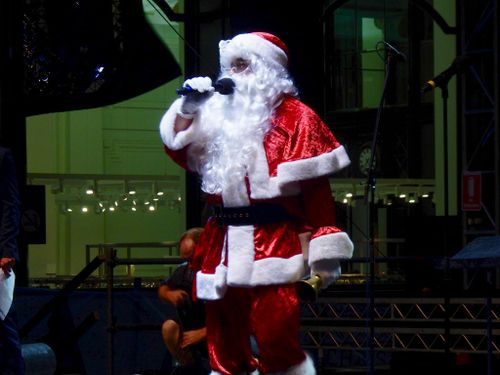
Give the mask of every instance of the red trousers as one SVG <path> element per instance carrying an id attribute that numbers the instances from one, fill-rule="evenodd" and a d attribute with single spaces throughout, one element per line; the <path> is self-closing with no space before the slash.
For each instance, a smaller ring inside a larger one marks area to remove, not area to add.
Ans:
<path id="1" fill-rule="evenodd" d="M 245 288 L 228 287 L 226 294 L 221 300 L 206 301 L 207 332 L 208 350 L 212 369 L 226 375 L 233 375 L 253 371 L 258 367 L 261 374 L 281 372 L 304 361 L 305 355 L 300 346 L 299 337 L 300 313 L 300 307 L 294 283 L 284 285 L 274 285 Z M 257 361 L 254 357 L 250 342 L 251 334 L 255 338 L 258 348 Z"/>

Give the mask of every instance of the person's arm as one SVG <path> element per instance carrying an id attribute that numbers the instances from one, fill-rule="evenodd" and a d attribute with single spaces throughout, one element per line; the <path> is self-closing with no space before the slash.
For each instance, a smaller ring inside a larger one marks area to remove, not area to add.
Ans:
<path id="1" fill-rule="evenodd" d="M 169 286 L 164 284 L 159 287 L 158 292 L 158 298 L 162 301 L 171 304 L 176 307 L 182 306 L 185 302 L 189 300 L 189 295 L 183 290 L 170 288 Z"/>
<path id="2" fill-rule="evenodd" d="M 205 340 L 207 335 L 206 327 L 204 327 L 199 329 L 187 331 L 183 333 L 182 341 L 181 344 L 181 348 L 185 348 L 189 346 L 194 345 L 201 342 Z"/>
<path id="3" fill-rule="evenodd" d="M 0 267 L 7 275 L 10 271 L 18 258 L 17 244 L 16 239 L 19 231 L 20 209 L 20 202 L 16 176 L 14 160 L 10 151 L 6 151 L 3 158 L 0 168 L 0 211 L 1 215 L 0 220 Z"/>
<path id="4" fill-rule="evenodd" d="M 5 275 L 9 276 L 12 269 L 12 268 L 15 264 L 15 258 L 9 257 L 4 257 L 0 258 L 0 267 L 3 271 Z"/>
<path id="5" fill-rule="evenodd" d="M 211 98 L 214 92 L 211 79 L 208 77 L 195 77 L 184 82 L 183 87 L 191 87 L 190 93 L 184 95 L 173 102 L 164 115 L 160 123 L 160 134 L 166 147 L 172 150 L 179 150 L 185 147 L 196 138 L 196 120 L 199 116 L 199 111 L 206 101 Z"/>
<path id="6" fill-rule="evenodd" d="M 311 234 L 308 251 L 308 263 L 311 269 L 311 276 L 318 274 L 321 278 L 325 288 L 341 276 L 340 260 L 352 258 L 353 248 L 353 244 L 347 234 L 335 225 L 335 208 L 328 177 L 320 177 L 318 178 L 301 182 L 301 190 L 306 223 L 311 229 Z"/>
<path id="7" fill-rule="evenodd" d="M 175 119 L 174 127 L 174 131 L 176 134 L 187 129 L 192 123 L 194 117 L 198 111 L 200 106 L 204 104 L 209 99 L 213 93 L 212 80 L 208 77 L 198 77 L 185 81 L 183 86 L 191 88 L 193 92 L 183 96 L 181 105 L 178 113 Z"/>

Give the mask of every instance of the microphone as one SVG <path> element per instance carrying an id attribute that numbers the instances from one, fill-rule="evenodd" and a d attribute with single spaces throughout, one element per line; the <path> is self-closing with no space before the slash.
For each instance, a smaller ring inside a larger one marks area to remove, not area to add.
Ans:
<path id="1" fill-rule="evenodd" d="M 469 56 L 457 56 L 454 60 L 450 66 L 445 70 L 441 73 L 433 78 L 425 82 L 425 83 L 421 89 L 421 95 L 436 88 L 439 87 L 441 88 L 446 85 L 453 76 L 462 72 L 472 63 L 472 58 Z"/>
<path id="2" fill-rule="evenodd" d="M 387 51 L 395 57 L 397 61 L 398 60 L 404 62 L 408 61 L 407 60 L 407 58 L 405 54 L 396 48 L 396 47 L 385 41 L 382 41 L 382 42 L 385 46 Z"/>
<path id="3" fill-rule="evenodd" d="M 233 94 L 235 85 L 234 81 L 230 78 L 222 78 L 217 80 L 213 86 L 214 90 L 222 95 L 229 95 Z M 176 90 L 176 93 L 183 96 L 191 94 L 200 93 L 194 89 L 187 85 Z"/>

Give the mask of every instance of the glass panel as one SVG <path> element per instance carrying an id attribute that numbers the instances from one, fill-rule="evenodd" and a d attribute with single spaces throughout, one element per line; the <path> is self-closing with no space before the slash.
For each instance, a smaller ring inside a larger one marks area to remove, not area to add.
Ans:
<path id="1" fill-rule="evenodd" d="M 380 94 L 382 91 L 385 73 L 384 72 L 384 61 L 376 47 L 382 39 L 384 41 L 384 34 L 383 21 L 379 18 L 361 17 L 361 42 L 362 48 L 360 53 L 361 65 L 362 89 L 362 98 L 361 107 L 366 108 L 370 108 L 377 107 L 380 99 Z"/>
<path id="2" fill-rule="evenodd" d="M 386 41 L 405 54 L 409 51 L 408 26 L 408 0 L 386 0 L 380 1 L 359 0 L 347 2 L 329 15 L 329 19 L 325 19 L 326 61 L 326 75 L 331 78 L 328 83 L 326 111 L 348 109 L 377 108 L 381 96 L 385 74 L 386 51 L 382 42 Z M 402 62 L 394 65 L 392 72 L 392 78 L 389 83 L 386 99 L 386 104 L 393 105 L 408 105 L 408 78 L 409 64 Z"/>

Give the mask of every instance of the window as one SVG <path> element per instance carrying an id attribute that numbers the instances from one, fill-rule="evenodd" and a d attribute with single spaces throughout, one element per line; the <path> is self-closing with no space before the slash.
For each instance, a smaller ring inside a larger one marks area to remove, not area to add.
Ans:
<path id="1" fill-rule="evenodd" d="M 352 109 L 367 109 L 377 107 L 382 93 L 385 74 L 386 51 L 382 41 L 388 42 L 407 55 L 410 48 L 408 0 L 388 0 L 382 1 L 360 0 L 347 1 L 343 6 L 330 13 L 325 21 L 325 40 L 326 76 L 330 77 L 327 88 L 326 111 Z M 386 105 L 408 106 L 408 79 L 411 66 L 407 62 L 393 65 L 392 78 L 388 83 L 388 90 L 386 98 Z M 423 23 L 415 23 L 412 27 L 423 28 Z"/>

